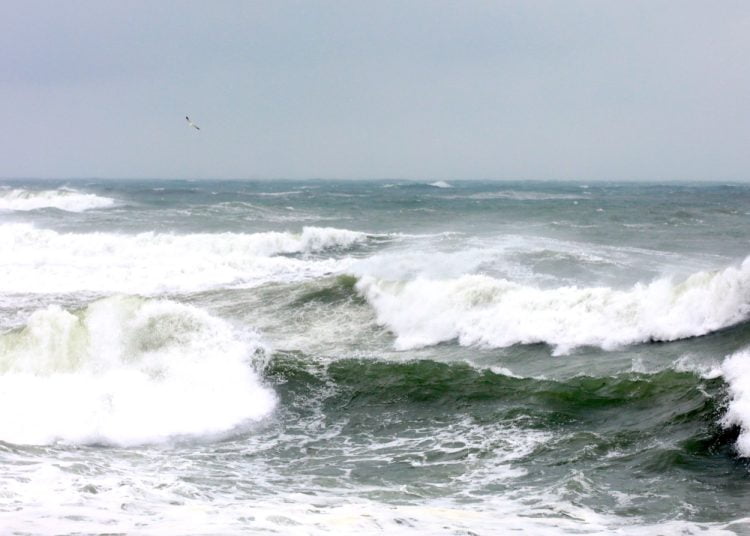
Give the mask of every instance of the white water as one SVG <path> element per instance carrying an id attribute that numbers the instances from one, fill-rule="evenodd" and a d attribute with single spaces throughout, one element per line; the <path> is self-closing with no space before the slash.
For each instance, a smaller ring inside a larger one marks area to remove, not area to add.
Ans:
<path id="1" fill-rule="evenodd" d="M 48 444 L 58 442 L 81 444 L 96 443 L 127 445 L 160 442 L 177 437 L 221 434 L 266 416 L 276 404 L 273 392 L 263 386 L 253 368 L 253 360 L 262 347 L 256 334 L 238 332 L 225 322 L 193 307 L 173 302 L 115 297 L 95 302 L 81 312 L 71 312 L 52 305 L 33 314 L 24 328 L 0 335 L 0 407 L 13 410 L 0 412 L 0 440 L 20 444 Z"/>
<path id="2" fill-rule="evenodd" d="M 698 272 L 681 281 L 664 278 L 622 290 L 605 287 L 566 286 L 552 289 L 545 289 L 481 275 L 466 275 L 449 279 L 431 279 L 420 277 L 407 281 L 391 281 L 363 275 L 356 288 L 374 309 L 379 323 L 387 327 L 396 336 L 395 347 L 401 350 L 412 349 L 454 340 L 465 346 L 506 347 L 515 344 L 546 343 L 554 346 L 556 354 L 566 353 L 574 348 L 588 345 L 611 349 L 624 345 L 656 340 L 669 341 L 706 334 L 746 320 L 750 315 L 750 257 L 740 265 L 713 272 Z"/>
<path id="3" fill-rule="evenodd" d="M 319 253 L 334 249 L 344 249 L 365 241 L 368 235 L 352 231 L 329 228 L 306 227 L 298 234 L 285 232 L 198 234 L 181 235 L 147 232 L 134 235 L 107 233 L 59 233 L 55 231 L 39 229 L 27 224 L 7 224 L 0 226 L 0 292 L 53 293 L 84 291 L 151 294 L 160 292 L 201 290 L 221 285 L 254 285 L 269 281 L 293 281 L 339 271 L 347 265 L 348 260 L 292 258 L 282 255 Z"/>
<path id="4" fill-rule="evenodd" d="M 48 190 L 39 191 L 22 189 L 14 189 L 4 190 L 0 189 L 0 210 L 21 211 L 27 211 L 44 208 L 55 208 L 70 212 L 81 212 L 92 209 L 112 207 L 115 203 L 114 199 L 76 191 L 68 189 Z"/>
<path id="5" fill-rule="evenodd" d="M 0 513 L 0 519 L 11 532 L 51 535 L 66 533 L 106 533 L 108 527 L 116 526 L 119 533 L 164 536 L 268 533 L 295 536 L 310 536 L 340 534 L 414 536 L 489 534 L 531 534 L 543 536 L 575 535 L 606 536 L 614 534 L 624 536 L 658 535 L 663 536 L 734 536 L 748 527 L 747 519 L 725 524 L 669 521 L 653 524 L 627 523 L 621 518 L 600 514 L 584 507 L 552 503 L 547 508 L 535 510 L 521 501 L 488 498 L 483 506 L 455 504 L 449 501 L 425 500 L 425 505 L 391 505 L 363 498 L 334 495 L 311 495 L 292 491 L 283 496 L 252 500 L 238 500 L 229 496 L 210 502 L 188 485 L 181 484 L 175 475 L 150 475 L 149 487 L 140 489 L 130 484 L 132 479 L 119 475 L 127 484 L 120 484 L 111 477 L 105 497 L 95 493 L 82 497 L 74 485 L 77 481 L 52 468 L 32 477 L 35 494 L 25 490 L 27 507 L 21 515 Z M 21 484 L 17 488 L 33 488 L 28 484 Z"/>
<path id="6" fill-rule="evenodd" d="M 745 457 L 750 457 L 750 349 L 745 349 L 727 357 L 722 364 L 721 370 L 725 380 L 728 384 L 731 400 L 727 411 L 721 423 L 726 426 L 739 426 L 741 431 L 736 443 L 736 448 L 739 455 Z"/>

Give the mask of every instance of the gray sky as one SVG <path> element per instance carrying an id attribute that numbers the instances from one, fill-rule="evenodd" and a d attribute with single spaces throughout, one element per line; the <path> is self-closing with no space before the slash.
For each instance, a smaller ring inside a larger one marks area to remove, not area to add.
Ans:
<path id="1" fill-rule="evenodd" d="M 4 177 L 341 178 L 414 178 L 750 180 L 750 1 L 575 0 L 533 1 L 236 1 L 54 1 L 4 0 L 0 22 L 0 176 Z M 201 127 L 200 133 L 186 126 L 186 113 Z"/>

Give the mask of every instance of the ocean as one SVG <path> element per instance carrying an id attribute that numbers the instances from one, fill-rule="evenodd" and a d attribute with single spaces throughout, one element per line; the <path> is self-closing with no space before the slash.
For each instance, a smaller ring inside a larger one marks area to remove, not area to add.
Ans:
<path id="1" fill-rule="evenodd" d="M 304 535 L 359 534 L 431 535 L 750 534 L 750 185 L 709 183 L 255 180 L 3 180 L 0 189 L 0 534 L 78 534 L 199 535 L 260 534 Z"/>

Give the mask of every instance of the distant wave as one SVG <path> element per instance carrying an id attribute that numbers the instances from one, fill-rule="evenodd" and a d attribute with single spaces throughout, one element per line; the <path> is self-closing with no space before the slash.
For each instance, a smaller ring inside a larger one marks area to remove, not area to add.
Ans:
<path id="1" fill-rule="evenodd" d="M 509 199 L 519 201 L 534 201 L 557 200 L 576 200 L 589 199 L 584 195 L 569 194 L 526 191 L 509 191 L 483 192 L 462 196 L 455 196 L 455 198 L 460 198 L 484 200 L 499 199 Z"/>
<path id="2" fill-rule="evenodd" d="M 262 384 L 247 359 L 262 348 L 256 336 L 238 334 L 225 322 L 193 307 L 169 301 L 117 297 L 98 301 L 81 311 L 70 312 L 54 305 L 34 312 L 24 328 L 0 335 L 0 405 L 14 410 L 0 413 L 0 440 L 21 444 L 48 444 L 58 442 L 82 444 L 99 443 L 126 445 L 160 442 L 174 437 L 216 435 L 262 417 L 271 411 L 275 404 L 275 394 Z"/>
<path id="3" fill-rule="evenodd" d="M 81 212 L 92 209 L 112 207 L 116 201 L 110 198 L 68 189 L 44 190 L 11 189 L 9 190 L 0 190 L 0 210 L 21 211 L 27 211 L 45 208 L 55 208 L 70 212 Z"/>
<path id="4" fill-rule="evenodd" d="M 429 186 L 431 186 L 444 189 L 447 188 L 452 188 L 453 186 L 447 182 L 440 180 L 442 181 L 438 181 L 431 183 L 429 183 Z"/>
<path id="5" fill-rule="evenodd" d="M 284 281 L 304 279 L 340 270 L 346 263 L 336 259 L 306 258 L 306 255 L 350 248 L 367 240 L 367 234 L 344 229 L 304 227 L 301 233 L 279 232 L 207 234 L 203 233 L 181 235 L 149 232 L 132 235 L 109 233 L 59 233 L 55 231 L 39 229 L 27 224 L 7 224 L 0 226 L 0 292 L 50 293 L 79 291 L 120 292 L 148 294 L 170 291 L 195 291 L 222 285 L 254 284 L 275 280 Z M 289 257 L 296 253 L 303 257 Z"/>
<path id="6" fill-rule="evenodd" d="M 262 197 L 284 197 L 294 195 L 298 195 L 304 192 L 301 190 L 290 190 L 292 191 L 272 192 L 259 192 L 254 195 Z"/>
<path id="7" fill-rule="evenodd" d="M 364 275 L 355 286 L 375 310 L 379 322 L 394 333 L 396 349 L 412 349 L 454 340 L 460 344 L 497 348 L 515 344 L 546 343 L 554 347 L 557 354 L 563 354 L 582 346 L 596 346 L 606 349 L 650 341 L 669 341 L 703 335 L 747 320 L 750 316 L 750 256 L 741 265 L 714 272 L 697 272 L 680 282 L 665 278 L 623 290 L 601 287 L 586 288 L 569 286 L 552 289 L 542 289 L 482 275 L 466 275 L 451 279 L 418 279 L 396 282 Z"/>

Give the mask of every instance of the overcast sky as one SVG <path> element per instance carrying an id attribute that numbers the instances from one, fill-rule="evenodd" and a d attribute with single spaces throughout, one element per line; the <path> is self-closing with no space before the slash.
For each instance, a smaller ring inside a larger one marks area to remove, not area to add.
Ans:
<path id="1" fill-rule="evenodd" d="M 750 1 L 571 0 L 537 1 L 278 1 L 54 1 L 4 0 L 0 16 L 0 177 L 237 178 L 438 178 L 557 179 L 750 180 Z M 185 114 L 201 126 L 200 132 L 187 127 Z"/>

